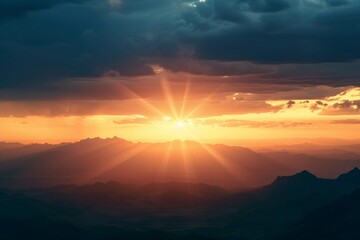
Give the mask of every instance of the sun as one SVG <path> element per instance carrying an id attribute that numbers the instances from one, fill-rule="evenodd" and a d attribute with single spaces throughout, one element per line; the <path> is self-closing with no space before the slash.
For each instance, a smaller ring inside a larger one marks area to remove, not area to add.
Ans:
<path id="1" fill-rule="evenodd" d="M 185 121 L 179 120 L 180 121 L 176 121 L 175 124 L 177 128 L 181 129 L 185 128 L 186 124 Z"/>
<path id="2" fill-rule="evenodd" d="M 158 77 L 163 93 L 156 102 L 152 102 L 150 99 L 144 98 L 126 86 L 123 86 L 124 90 L 134 99 L 140 101 L 146 111 L 148 111 L 152 119 L 151 123 L 154 129 L 159 129 L 159 133 L 169 140 L 178 139 L 184 140 L 186 139 L 200 141 L 199 137 L 199 132 L 203 131 L 199 124 L 202 120 L 197 119 L 197 114 L 201 108 L 216 95 L 216 90 L 208 95 L 207 96 L 203 96 L 196 102 L 193 97 L 190 97 L 191 81 L 188 77 L 184 83 L 184 89 L 180 88 L 178 89 L 178 85 L 169 80 L 169 73 L 163 67 L 156 65 L 151 65 L 154 72 Z M 184 93 L 180 93 L 183 89 Z M 174 89 L 176 86 L 176 92 Z"/>

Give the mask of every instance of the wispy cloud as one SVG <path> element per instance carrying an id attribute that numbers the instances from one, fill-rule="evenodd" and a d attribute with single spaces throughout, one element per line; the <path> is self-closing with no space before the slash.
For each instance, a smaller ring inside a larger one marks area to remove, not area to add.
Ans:
<path id="1" fill-rule="evenodd" d="M 339 120 L 334 120 L 330 123 L 337 124 L 360 124 L 360 119 L 343 119 Z"/>
<path id="2" fill-rule="evenodd" d="M 118 125 L 138 124 L 147 124 L 151 123 L 151 119 L 145 116 L 141 115 L 131 115 L 129 116 L 125 116 L 119 117 L 118 116 L 116 120 L 113 120 L 113 124 L 114 123 Z"/>
<path id="3" fill-rule="evenodd" d="M 203 125 L 211 125 L 221 127 L 240 127 L 261 128 L 282 128 L 301 127 L 310 126 L 313 124 L 310 122 L 304 122 L 282 121 L 251 121 L 247 120 L 229 119 L 209 119 L 200 121 L 197 122 Z"/>

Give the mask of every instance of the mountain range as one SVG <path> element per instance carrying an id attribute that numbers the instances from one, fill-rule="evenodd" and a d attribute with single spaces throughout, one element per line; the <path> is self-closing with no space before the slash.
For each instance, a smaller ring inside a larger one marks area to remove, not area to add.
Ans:
<path id="1" fill-rule="evenodd" d="M 205 184 L 196 184 L 172 182 L 137 185 L 114 182 L 98 182 L 88 185 L 64 185 L 45 188 L 24 189 L 20 190 L 8 189 L 0 189 L 0 206 L 2 227 L 0 231 L 0 239 L 25 239 L 25 235 L 41 239 L 114 239 L 118 238 L 147 239 L 280 239 L 353 239 L 358 234 L 357 221 L 360 217 L 359 193 L 360 185 L 360 170 L 356 168 L 334 179 L 321 179 L 305 170 L 292 176 L 281 176 L 267 186 L 241 192 L 231 192 L 216 186 Z M 16 230 L 19 225 L 24 230 L 20 233 Z"/>
<path id="2" fill-rule="evenodd" d="M 230 240 L 254 240 L 343 239 L 354 240 L 359 238 L 360 200 L 360 178 L 359 159 L 331 158 L 279 149 L 254 151 L 248 148 L 220 145 L 209 145 L 191 141 L 177 141 L 162 143 L 134 143 L 117 138 L 107 139 L 96 138 L 56 145 L 42 144 L 23 145 L 2 143 L 0 167 L 0 238 L 7 240 L 38 239 L 73 239 L 108 240 L 119 239 Z"/>
<path id="3" fill-rule="evenodd" d="M 22 188 L 45 187 L 68 184 L 77 184 L 84 185 L 98 182 L 115 181 L 134 184 L 144 184 L 152 182 L 167 182 L 172 181 L 194 183 L 204 183 L 218 186 L 229 189 L 246 189 L 258 187 L 272 182 L 277 176 L 294 174 L 305 169 L 323 177 L 335 177 L 342 172 L 347 171 L 356 166 L 360 166 L 360 159 L 347 159 L 325 158 L 317 156 L 283 151 L 257 152 L 247 148 L 222 145 L 212 145 L 189 141 L 177 141 L 161 143 L 134 143 L 117 138 L 107 139 L 94 138 L 72 143 L 66 143 L 58 145 L 40 144 L 22 146 L 0 149 L 0 187 Z"/>

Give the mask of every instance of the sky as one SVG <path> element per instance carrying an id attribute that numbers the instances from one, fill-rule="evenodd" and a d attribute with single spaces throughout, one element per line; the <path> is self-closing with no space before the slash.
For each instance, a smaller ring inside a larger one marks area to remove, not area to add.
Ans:
<path id="1" fill-rule="evenodd" d="M 324 138 L 358 139 L 360 130 L 360 1 L 356 0 L 41 0 L 0 0 L 0 141 L 39 142 L 57 142 L 70 141 L 91 137 L 119 137 L 135 141 L 167 141 L 175 139 L 188 139 L 224 143 L 239 139 L 269 139 Z"/>

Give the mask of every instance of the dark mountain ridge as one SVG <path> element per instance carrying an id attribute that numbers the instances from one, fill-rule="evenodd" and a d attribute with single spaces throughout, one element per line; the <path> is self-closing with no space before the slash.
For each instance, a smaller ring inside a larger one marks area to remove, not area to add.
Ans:
<path id="1" fill-rule="evenodd" d="M 320 239 L 343 240 L 354 240 L 360 238 L 360 188 L 349 194 L 345 195 L 339 199 L 316 210 L 307 215 L 295 225 L 291 226 L 287 233 L 275 239 L 282 240 L 294 240 L 307 239 L 311 240 Z"/>
<path id="2" fill-rule="evenodd" d="M 85 239 L 83 234 L 99 234 L 98 229 L 92 226 L 102 226 L 104 236 L 110 235 L 116 232 L 122 236 L 124 229 L 128 227 L 130 236 L 140 229 L 144 234 L 150 231 L 164 231 L 165 236 L 172 237 L 182 237 L 197 236 L 191 239 L 211 237 L 218 239 L 271 239 L 279 235 L 301 220 L 304 216 L 335 202 L 343 196 L 360 187 L 360 181 L 356 180 L 360 171 L 354 169 L 336 179 L 321 179 L 307 171 L 303 171 L 291 176 L 278 177 L 269 185 L 245 192 L 235 193 L 229 192 L 221 188 L 202 183 L 155 182 L 143 185 L 114 182 L 98 182 L 85 186 L 69 185 L 57 186 L 48 188 L 15 190 L 0 190 L 0 206 L 8 209 L 7 219 L 12 223 L 11 228 L 17 224 L 21 226 L 26 223 L 24 219 L 33 218 L 49 219 L 60 224 L 60 228 L 52 228 L 56 231 L 62 231 L 62 223 L 57 221 L 64 221 L 65 229 L 71 229 L 75 226 L 77 230 L 81 232 L 80 239 Z M 43 225 L 43 221 L 34 220 L 35 233 Z M 40 215 L 21 215 L 17 209 L 30 213 L 43 213 Z M 351 208 L 351 203 L 346 206 Z"/>

